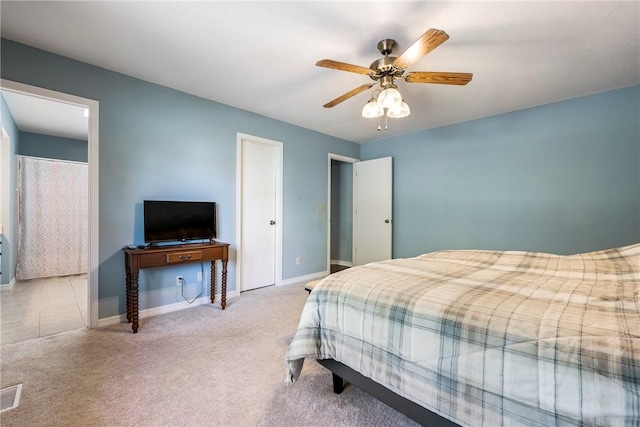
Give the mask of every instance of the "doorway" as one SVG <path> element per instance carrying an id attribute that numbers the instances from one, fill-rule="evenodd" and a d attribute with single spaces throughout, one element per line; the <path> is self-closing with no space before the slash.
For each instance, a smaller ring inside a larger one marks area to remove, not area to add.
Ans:
<path id="1" fill-rule="evenodd" d="M 363 161 L 356 159 L 329 153 L 328 170 L 328 204 L 327 271 L 337 270 L 341 265 L 354 266 L 392 258 L 392 158 L 388 157 Z M 332 166 L 341 163 L 350 163 L 353 178 L 349 183 L 353 191 L 336 191 L 336 181 L 344 178 L 344 171 L 336 172 Z M 341 262 L 335 260 L 336 246 L 344 245 L 350 238 L 352 253 L 350 262 Z M 336 214 L 344 218 L 345 205 L 352 215 L 351 227 L 342 228 L 336 224 Z M 335 203 L 342 204 L 343 212 L 335 207 Z M 344 197 L 352 197 L 352 203 L 345 202 Z"/>
<path id="2" fill-rule="evenodd" d="M 98 130 L 99 103 L 93 100 L 11 81 L 5 80 L 0 80 L 2 91 L 20 95 L 43 101 L 57 102 L 63 105 L 78 107 L 87 112 L 88 118 L 88 133 L 87 137 L 88 151 L 87 161 L 88 165 L 89 206 L 88 215 L 88 231 L 89 237 L 88 252 L 88 272 L 86 276 L 87 286 L 86 311 L 87 327 L 94 328 L 98 326 L 98 268 L 99 264 L 98 251 L 99 244 L 98 215 L 98 147 L 99 143 Z M 8 252 L 14 254 L 9 258 L 15 266 L 16 240 L 14 237 L 9 249 L 5 251 L 4 256 Z M 16 231 L 13 223 L 9 235 L 15 236 Z M 9 154 L 14 162 L 16 152 Z M 10 208 L 15 211 L 16 206 Z"/>
<path id="3" fill-rule="evenodd" d="M 358 159 L 329 153 L 328 158 L 328 199 L 327 206 L 328 214 L 327 269 L 329 274 L 353 266 L 353 164 L 360 161 Z"/>
<path id="4" fill-rule="evenodd" d="M 239 292 L 280 284 L 282 279 L 281 267 L 282 263 L 282 173 L 283 143 L 245 134 L 237 134 L 237 263 L 236 277 Z"/>

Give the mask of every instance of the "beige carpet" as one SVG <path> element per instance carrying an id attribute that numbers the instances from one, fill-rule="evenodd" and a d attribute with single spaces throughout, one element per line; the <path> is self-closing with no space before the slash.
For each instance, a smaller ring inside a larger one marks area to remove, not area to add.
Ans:
<path id="1" fill-rule="evenodd" d="M 349 386 L 340 396 L 332 392 L 331 373 L 314 361 L 307 360 L 299 382 L 289 387 L 283 383 L 285 375 L 284 355 L 295 330 L 307 295 L 302 284 L 251 291 L 231 300 L 224 312 L 215 306 L 201 306 L 142 320 L 139 334 L 132 334 L 129 323 L 93 330 L 81 330 L 2 346 L 0 388 L 23 382 L 22 397 L 19 407 L 0 414 L 0 423 L 3 427 L 20 426 L 393 426 L 417 426 L 414 422 L 353 386 Z"/>

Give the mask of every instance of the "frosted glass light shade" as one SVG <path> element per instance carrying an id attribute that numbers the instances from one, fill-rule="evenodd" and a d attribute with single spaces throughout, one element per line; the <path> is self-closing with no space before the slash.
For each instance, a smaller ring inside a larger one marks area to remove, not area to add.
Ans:
<path id="1" fill-rule="evenodd" d="M 387 117 L 392 118 L 402 118 L 406 117 L 410 115 L 410 109 L 408 105 L 404 100 L 403 100 L 400 105 L 400 106 L 393 107 L 388 109 L 387 113 Z"/>
<path id="2" fill-rule="evenodd" d="M 388 108 L 389 109 L 395 106 L 399 106 L 402 102 L 402 97 L 400 93 L 397 89 L 391 88 L 387 88 L 382 91 L 378 96 L 377 102 L 384 108 Z"/>
<path id="3" fill-rule="evenodd" d="M 375 118 L 380 117 L 384 114 L 384 110 L 374 98 L 371 98 L 364 107 L 362 111 L 362 116 L 365 118 Z"/>

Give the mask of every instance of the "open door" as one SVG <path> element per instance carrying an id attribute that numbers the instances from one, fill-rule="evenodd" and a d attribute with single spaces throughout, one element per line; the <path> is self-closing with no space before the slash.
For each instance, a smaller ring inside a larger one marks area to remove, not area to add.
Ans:
<path id="1" fill-rule="evenodd" d="M 392 156 L 378 159 L 359 162 L 354 164 L 354 220 L 353 265 L 360 265 L 376 261 L 392 259 Z"/>

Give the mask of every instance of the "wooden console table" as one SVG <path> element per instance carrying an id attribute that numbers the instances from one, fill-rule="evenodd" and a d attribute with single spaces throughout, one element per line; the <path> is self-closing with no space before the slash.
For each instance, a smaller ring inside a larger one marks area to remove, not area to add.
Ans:
<path id="1" fill-rule="evenodd" d="M 210 281 L 211 291 L 211 303 L 215 303 L 216 279 L 216 260 L 222 260 L 221 308 L 224 310 L 226 306 L 226 299 L 228 252 L 229 243 L 213 242 L 211 243 L 201 243 L 160 246 L 153 246 L 142 249 L 137 248 L 131 249 L 127 247 L 123 248 L 125 255 L 126 289 L 127 321 L 132 324 L 133 333 L 137 333 L 139 316 L 139 300 L 138 277 L 140 269 L 174 265 L 196 262 L 211 262 L 211 277 Z"/>

